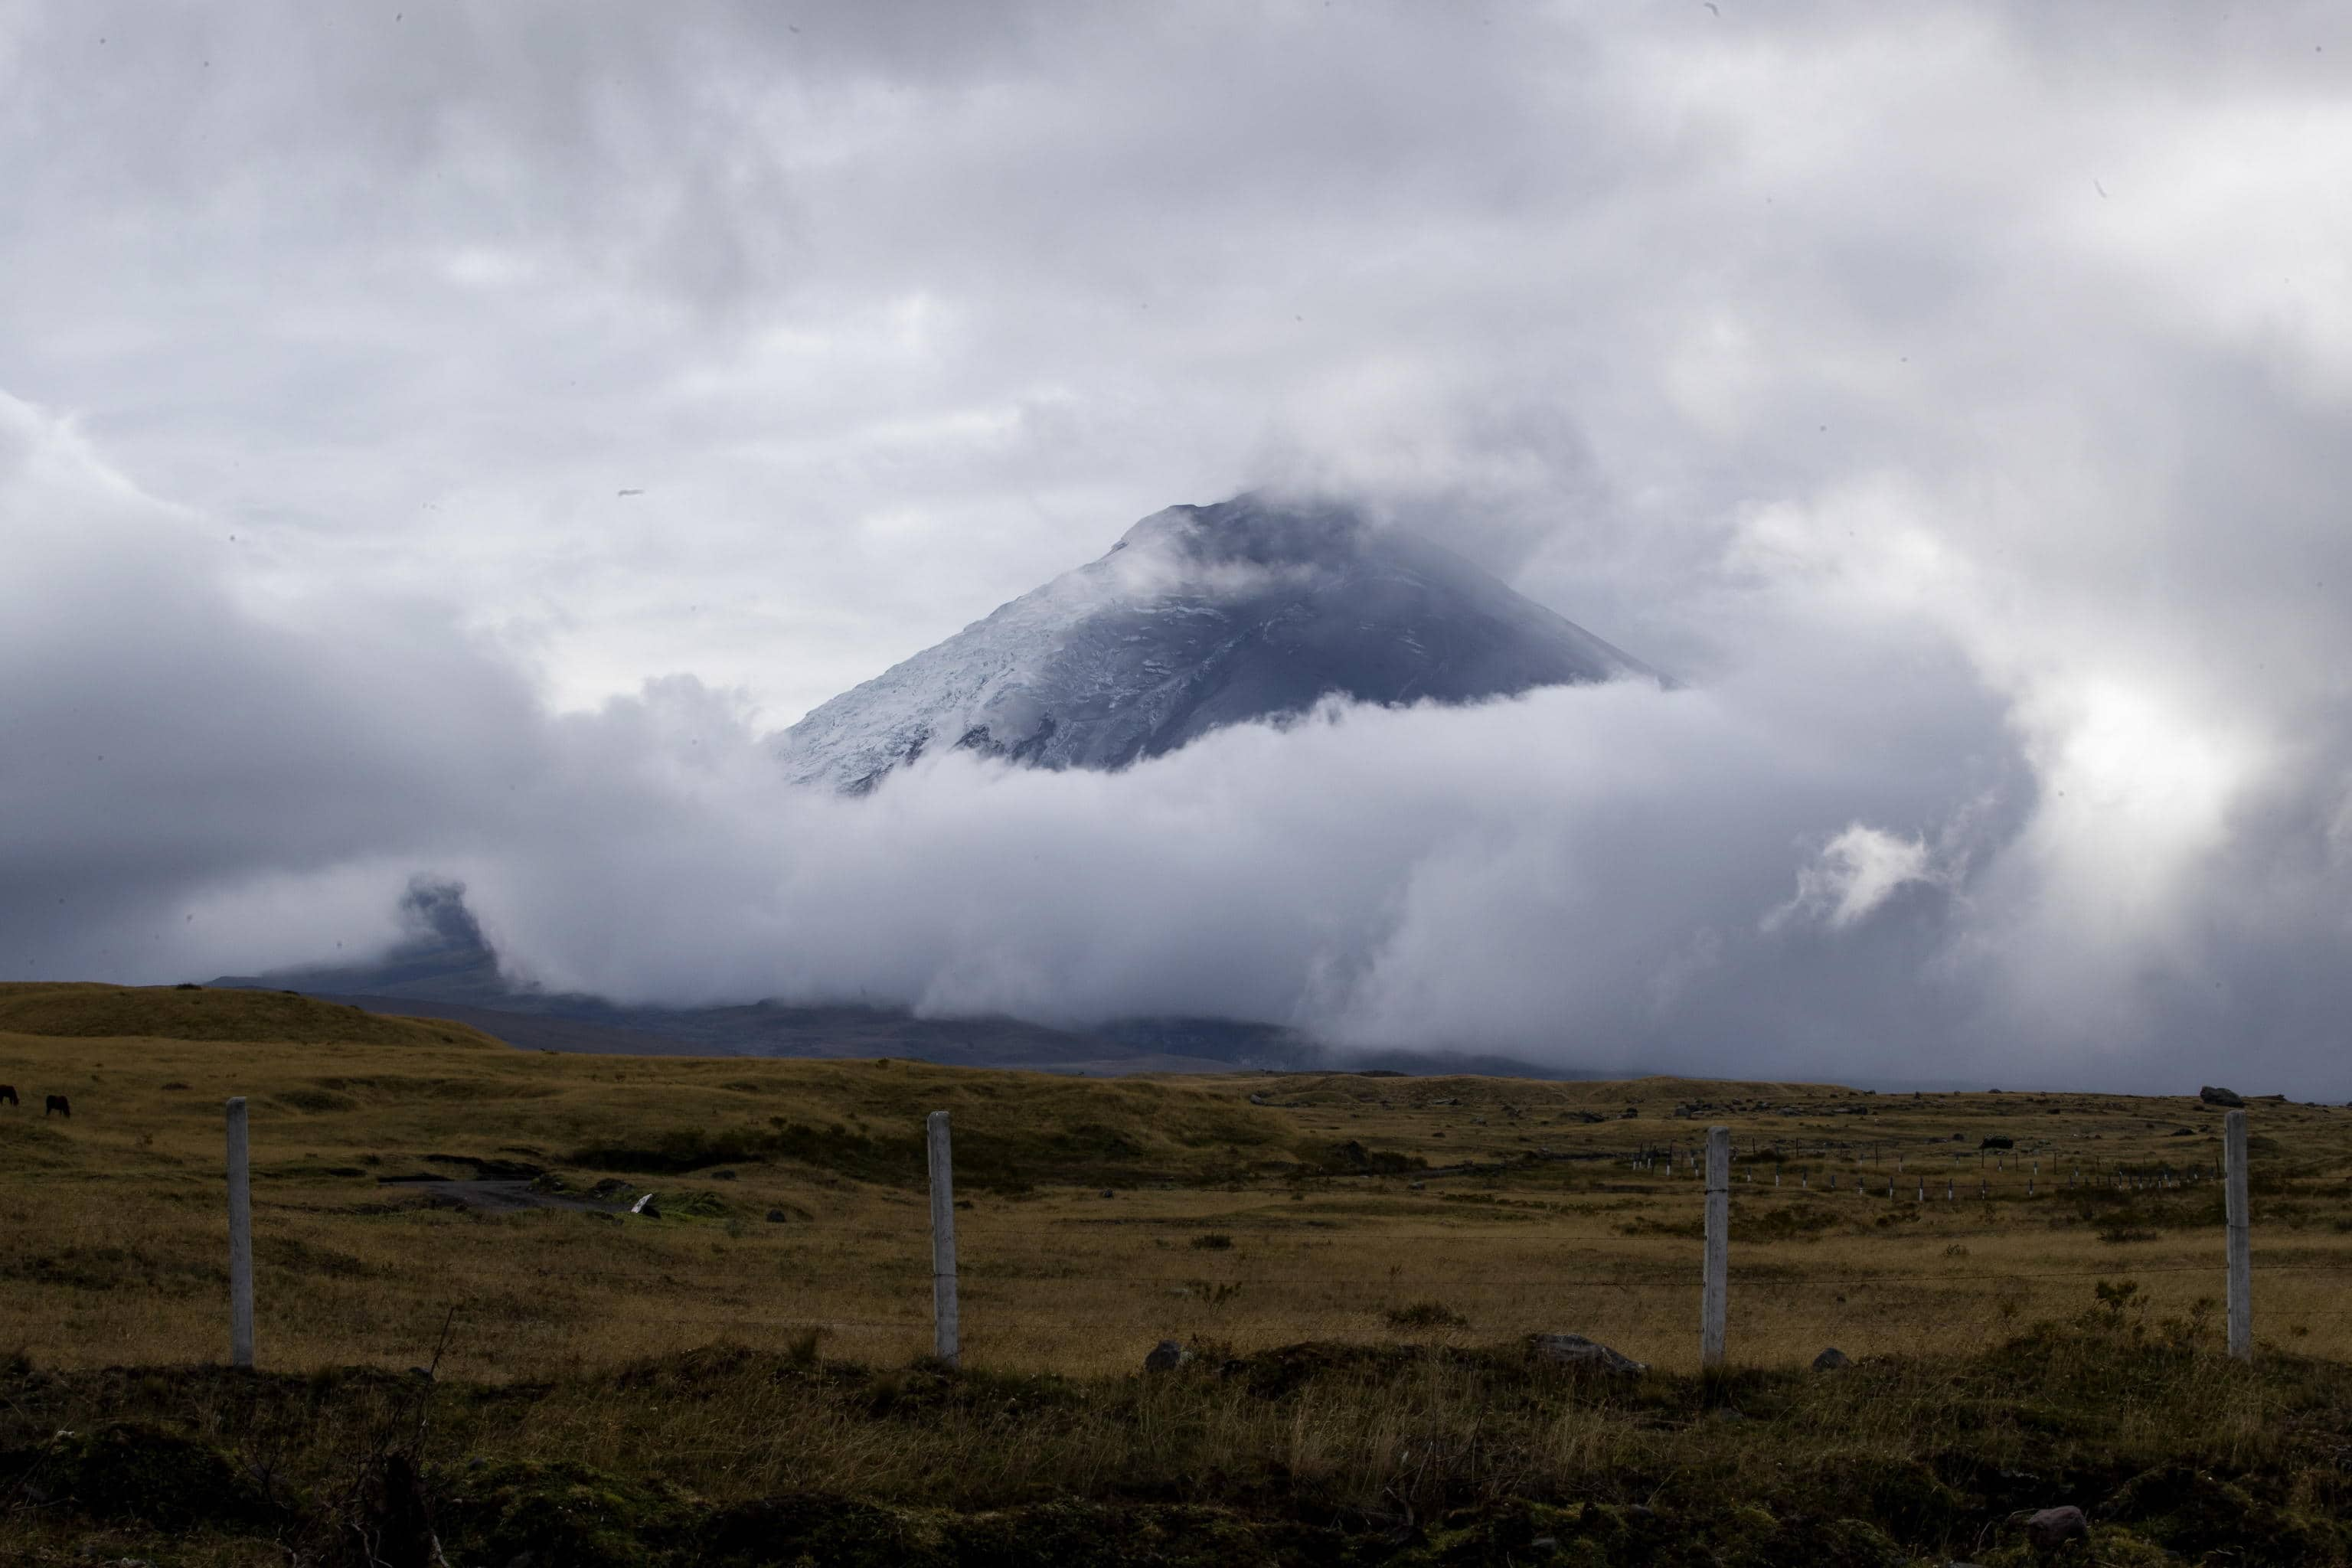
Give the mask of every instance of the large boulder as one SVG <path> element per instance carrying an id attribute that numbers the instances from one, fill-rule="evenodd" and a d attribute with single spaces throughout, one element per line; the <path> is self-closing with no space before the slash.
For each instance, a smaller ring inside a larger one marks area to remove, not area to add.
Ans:
<path id="1" fill-rule="evenodd" d="M 1533 1358 L 1555 1364 L 1582 1368 L 1619 1375 L 1637 1375 L 1646 1371 L 1647 1366 L 1606 1346 L 1577 1334 L 1538 1334 L 1528 1336 L 1528 1350 Z"/>
<path id="2" fill-rule="evenodd" d="M 2069 1505 L 2042 1510 L 2030 1516 L 2024 1522 L 2024 1531 L 2028 1544 L 2038 1553 L 2051 1553 L 2073 1541 L 2088 1542 L 2091 1533 L 2088 1520 L 2080 1508 Z"/>
<path id="3" fill-rule="evenodd" d="M 2245 1101 L 2242 1096 L 2227 1088 L 2216 1086 L 2205 1086 L 2200 1089 L 2199 1098 L 2202 1102 L 2211 1105 L 2232 1108 L 2243 1107 Z"/>
<path id="4" fill-rule="evenodd" d="M 1171 1372 L 1190 1362 L 1194 1354 L 1180 1342 L 1172 1340 L 1162 1340 L 1146 1355 L 1143 1368 L 1148 1372 Z"/>
<path id="5" fill-rule="evenodd" d="M 1816 1372 L 1826 1372 L 1846 1368 L 1852 1364 L 1850 1357 L 1834 1346 L 1824 1349 L 1811 1363 L 1811 1369 Z"/>

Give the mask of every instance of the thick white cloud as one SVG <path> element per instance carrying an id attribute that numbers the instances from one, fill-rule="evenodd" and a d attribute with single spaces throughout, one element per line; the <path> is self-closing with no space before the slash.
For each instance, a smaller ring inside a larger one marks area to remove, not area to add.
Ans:
<path id="1" fill-rule="evenodd" d="M 2329 6 L 1561 7 L 622 5 L 183 9 L 0 3 L 0 969 L 161 977 L 268 963 L 382 937 L 393 889 L 416 868 L 465 874 L 514 960 L 554 981 L 674 999 L 847 993 L 1070 1018 L 1182 1009 L 1296 1020 L 1363 1041 L 1475 1044 L 1602 1061 L 1949 1077 L 1964 1065 L 2168 1082 L 2216 1049 L 2335 1093 L 2352 878 L 2347 405 L 2352 46 Z M 1354 491 L 1691 684 L 1237 733 L 1118 778 L 1006 776 L 950 758 L 856 807 L 778 795 L 753 738 L 1103 546 L 1137 516 L 1269 479 Z"/>

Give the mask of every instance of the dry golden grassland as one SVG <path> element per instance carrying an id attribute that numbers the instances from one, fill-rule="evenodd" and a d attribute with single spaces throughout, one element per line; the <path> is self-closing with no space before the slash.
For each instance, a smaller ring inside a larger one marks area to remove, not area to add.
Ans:
<path id="1" fill-rule="evenodd" d="M 26 1103 L 0 1110 L 0 1562 L 314 1565 L 434 1562 L 537 1568 L 848 1563 L 1465 1568 L 1472 1563 L 1852 1568 L 2040 1563 L 2021 1521 L 2054 1502 L 2084 1507 L 2092 1534 L 2067 1560 L 2122 1565 L 2352 1563 L 2352 1370 L 2347 1361 L 2352 1112 L 2273 1102 L 2252 1106 L 2258 1355 L 2250 1368 L 2221 1354 L 2220 1187 L 2184 1178 L 2215 1158 L 2221 1116 L 2189 1100 L 2037 1094 L 1867 1095 L 1829 1086 L 1649 1080 L 1605 1085 L 1326 1075 L 1097 1081 L 879 1062 L 629 1059 L 520 1053 L 446 1024 L 384 1019 L 275 994 L 0 985 L 0 1076 Z M 1731 1373 L 1695 1377 L 1701 1181 L 1656 1151 L 1692 1152 L 1710 1121 L 1736 1130 Z M 966 1351 L 960 1373 L 931 1363 L 922 1114 L 954 1113 Z M 260 1372 L 227 1371 L 223 1100 L 251 1102 Z M 1640 1379 L 1562 1371 L 1526 1352 L 1532 1331 L 1582 1331 L 1654 1365 Z M 1170 1337 L 1201 1352 L 1177 1373 L 1140 1375 L 1141 1352 Z M 607 1205 L 652 1192 L 658 1219 L 563 1206 L 599 1191 Z M 1804 1370 L 1832 1342 L 1858 1359 L 1843 1373 Z M 494 1212 L 530 1176 L 546 1206 Z M 71 1096 L 71 1121 L 41 1115 L 47 1093 Z"/>
<path id="2" fill-rule="evenodd" d="M 966 1359 L 1003 1371 L 1126 1370 L 1161 1337 L 1255 1348 L 1302 1340 L 1496 1342 L 1538 1331 L 1582 1331 L 1666 1370 L 1695 1366 L 1701 1183 L 1680 1160 L 1630 1161 L 1643 1147 L 1694 1151 L 1710 1121 L 1735 1131 L 1732 1358 L 1762 1366 L 1806 1360 L 1830 1343 L 1855 1354 L 1973 1347 L 2004 1328 L 2079 1307 L 2100 1279 L 2133 1279 L 2158 1310 L 2186 1315 L 2222 1293 L 2219 1184 L 2117 1191 L 2112 1174 L 2210 1170 L 2221 1118 L 2192 1099 L 2013 1093 L 1870 1096 L 1829 1086 L 1653 1079 L 1612 1084 L 1332 1075 L 1096 1081 L 883 1062 L 639 1059 L 519 1053 L 452 1025 L 382 1018 L 273 994 L 0 987 L 0 1073 L 27 1101 L 0 1116 L 0 1334 L 47 1364 L 89 1365 L 215 1359 L 226 1344 L 222 1101 L 235 1092 L 251 1101 L 260 1359 L 266 1366 L 409 1365 L 426 1357 L 454 1307 L 450 1363 L 475 1377 L 530 1377 L 724 1342 L 782 1350 L 817 1330 L 827 1354 L 902 1363 L 929 1347 L 929 1252 L 920 1118 L 932 1108 L 954 1113 Z M 2352 1110 L 2258 1101 L 2253 1108 L 2258 1334 L 2310 1354 L 2352 1357 Z M 541 1168 L 575 1194 L 602 1180 L 656 1194 L 658 1221 L 552 1207 L 485 1215 L 395 1176 L 476 1174 L 471 1160 Z M 47 1092 L 72 1096 L 71 1121 L 42 1117 Z"/>

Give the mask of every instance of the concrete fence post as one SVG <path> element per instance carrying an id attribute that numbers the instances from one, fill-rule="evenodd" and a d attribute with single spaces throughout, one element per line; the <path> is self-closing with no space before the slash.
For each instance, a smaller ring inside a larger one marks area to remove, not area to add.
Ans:
<path id="1" fill-rule="evenodd" d="M 1704 1279 L 1702 1310 L 1702 1367 L 1705 1372 L 1719 1369 L 1724 1363 L 1727 1306 L 1727 1263 L 1729 1180 L 1729 1128 L 1717 1125 L 1708 1129 L 1706 1147 Z"/>
<path id="2" fill-rule="evenodd" d="M 226 1100 L 226 1164 L 229 1212 L 230 1331 L 232 1363 L 247 1369 L 254 1365 L 254 1322 L 247 1100 L 240 1096 Z"/>
<path id="3" fill-rule="evenodd" d="M 2227 1294 L 2228 1351 L 2233 1358 L 2251 1362 L 2252 1344 L 2251 1321 L 2251 1263 L 2248 1194 L 2246 1117 L 2243 1110 L 2232 1110 L 2225 1115 L 2224 1145 L 2227 1177 L 2225 1204 L 2228 1277 Z"/>
<path id="4" fill-rule="evenodd" d="M 936 1356 L 951 1368 L 961 1365 L 950 1113 L 940 1110 L 926 1118 L 930 1197 Z"/>

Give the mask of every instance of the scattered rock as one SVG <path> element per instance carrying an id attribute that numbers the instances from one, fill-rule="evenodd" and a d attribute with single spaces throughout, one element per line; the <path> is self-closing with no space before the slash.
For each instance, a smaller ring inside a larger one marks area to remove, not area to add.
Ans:
<path id="1" fill-rule="evenodd" d="M 1174 1340 L 1162 1340 L 1148 1353 L 1144 1361 L 1144 1369 L 1148 1372 L 1164 1372 L 1175 1370 L 1193 1359 L 1193 1352 Z"/>
<path id="2" fill-rule="evenodd" d="M 2204 1086 L 2200 1089 L 2199 1099 L 2206 1104 L 2233 1108 L 2242 1107 L 2246 1103 L 2241 1095 L 2224 1087 L 2213 1086 Z"/>
<path id="3" fill-rule="evenodd" d="M 1103 1199 L 1112 1199 L 1118 1196 L 1114 1189 L 1103 1189 L 1098 1195 Z"/>
<path id="4" fill-rule="evenodd" d="M 2081 1508 L 2069 1505 L 2042 1510 L 2031 1515 L 2025 1521 L 2024 1529 L 2028 1543 L 2036 1552 L 2051 1553 L 2070 1541 L 2088 1541 L 2091 1535 L 2088 1521 Z"/>
<path id="5" fill-rule="evenodd" d="M 1811 1369 L 1816 1372 L 1826 1372 L 1846 1368 L 1852 1364 L 1851 1358 L 1834 1346 L 1824 1349 L 1811 1363 Z"/>
<path id="6" fill-rule="evenodd" d="M 1646 1365 L 1579 1334 L 1537 1334 L 1528 1336 L 1528 1351 L 1535 1358 L 1558 1364 L 1578 1366 L 1621 1375 L 1636 1375 L 1646 1371 Z"/>
<path id="7" fill-rule="evenodd" d="M 767 1212 L 765 1218 L 767 1223 L 777 1224 L 786 1223 L 788 1219 L 786 1213 L 779 1208 L 772 1208 Z"/>

